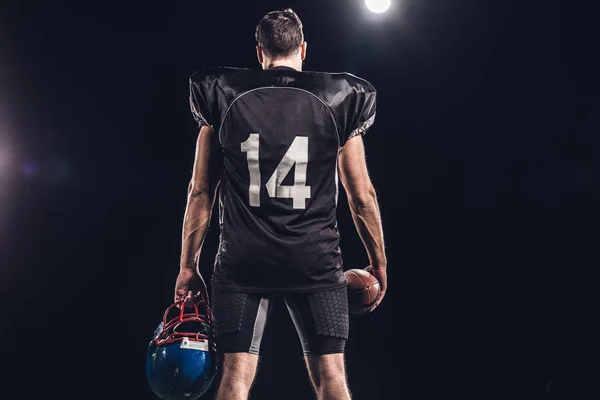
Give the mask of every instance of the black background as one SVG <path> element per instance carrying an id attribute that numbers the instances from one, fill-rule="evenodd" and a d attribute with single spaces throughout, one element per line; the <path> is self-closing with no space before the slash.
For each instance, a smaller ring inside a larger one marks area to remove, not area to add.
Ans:
<path id="1" fill-rule="evenodd" d="M 144 375 L 146 345 L 172 297 L 180 252 L 180 233 L 197 132 L 188 104 L 187 77 L 202 66 L 220 65 L 259 68 L 255 58 L 254 25 L 266 11 L 292 6 L 303 20 L 308 49 L 305 70 L 350 72 L 369 80 L 378 90 L 378 116 L 365 141 L 372 179 L 379 195 L 388 252 L 389 293 L 374 314 L 352 319 L 347 354 L 349 380 L 355 399 L 573 399 L 598 392 L 588 343 L 594 323 L 593 241 L 594 189 L 598 180 L 592 162 L 600 126 L 600 107 L 595 76 L 598 70 L 595 12 L 578 2 L 397 0 L 387 14 L 371 15 L 360 0 L 207 2 L 80 2 L 59 0 L 50 2 L 2 2 L 0 18 L 0 383 L 1 398 L 153 399 Z M 312 396 L 294 327 L 280 306 L 268 325 L 253 399 L 308 399 Z M 367 262 L 342 193 L 338 212 L 346 268 L 363 267 Z M 202 254 L 201 271 L 209 280 L 219 232 L 213 223 Z"/>

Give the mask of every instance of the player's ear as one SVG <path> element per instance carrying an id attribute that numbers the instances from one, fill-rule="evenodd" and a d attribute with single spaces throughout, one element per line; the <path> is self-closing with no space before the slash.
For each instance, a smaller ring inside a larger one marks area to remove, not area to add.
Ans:
<path id="1" fill-rule="evenodd" d="M 256 48 L 257 56 L 259 64 L 263 65 L 263 56 L 262 49 L 260 45 L 257 45 Z"/>
<path id="2" fill-rule="evenodd" d="M 307 45 L 307 42 L 303 42 L 301 45 L 301 58 L 303 62 L 306 57 Z"/>

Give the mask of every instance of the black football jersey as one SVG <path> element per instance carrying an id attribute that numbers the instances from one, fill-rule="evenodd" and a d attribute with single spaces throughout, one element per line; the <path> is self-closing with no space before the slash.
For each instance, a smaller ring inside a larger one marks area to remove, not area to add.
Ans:
<path id="1" fill-rule="evenodd" d="M 299 72 L 287 67 L 259 70 L 219 67 L 202 70 L 190 76 L 190 103 L 192 114 L 199 124 L 212 126 L 220 141 L 223 163 L 219 197 L 220 243 L 216 257 L 212 284 L 242 291 L 314 291 L 331 289 L 345 285 L 336 214 L 338 191 L 337 154 L 349 138 L 364 133 L 374 122 L 376 106 L 376 91 L 370 83 L 348 73 Z"/>

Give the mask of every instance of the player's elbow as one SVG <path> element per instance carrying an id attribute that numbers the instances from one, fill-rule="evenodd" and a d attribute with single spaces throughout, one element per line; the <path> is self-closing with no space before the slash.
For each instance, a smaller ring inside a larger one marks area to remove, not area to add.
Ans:
<path id="1" fill-rule="evenodd" d="M 195 199 L 208 198 L 209 196 L 209 190 L 205 187 L 190 184 L 188 191 L 188 196 L 191 198 Z"/>
<path id="2" fill-rule="evenodd" d="M 350 202 L 350 206 L 353 212 L 360 214 L 370 211 L 372 209 L 376 208 L 376 193 L 373 185 L 368 185 L 368 186 L 355 193 L 349 197 Z"/>

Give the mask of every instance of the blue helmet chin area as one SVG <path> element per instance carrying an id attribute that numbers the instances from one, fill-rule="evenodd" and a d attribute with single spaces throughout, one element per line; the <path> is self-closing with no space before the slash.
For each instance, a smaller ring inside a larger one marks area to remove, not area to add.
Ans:
<path id="1" fill-rule="evenodd" d="M 154 341 L 150 343 L 146 365 L 146 373 L 148 382 L 151 389 L 159 398 L 166 400 L 196 400 L 208 390 L 216 374 L 216 356 L 212 354 L 208 346 L 208 342 L 193 342 L 185 340 L 162 346 L 155 346 Z"/>

